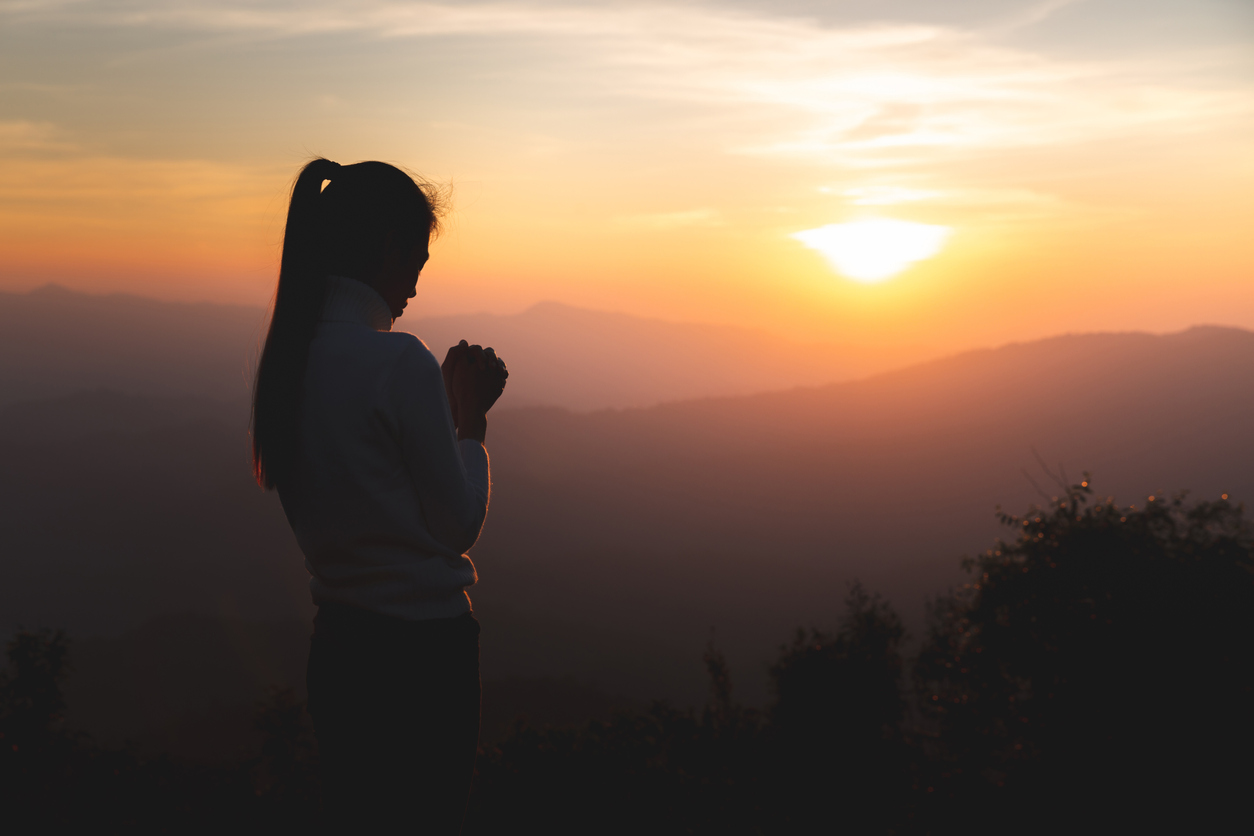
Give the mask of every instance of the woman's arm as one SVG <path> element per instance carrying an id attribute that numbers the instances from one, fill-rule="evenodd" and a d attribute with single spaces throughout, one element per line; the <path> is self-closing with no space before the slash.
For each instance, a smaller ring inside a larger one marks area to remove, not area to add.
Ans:
<path id="1" fill-rule="evenodd" d="M 403 351 L 389 382 L 390 403 L 396 411 L 402 453 L 420 501 L 428 530 L 443 545 L 459 555 L 469 549 L 477 539 L 485 518 L 489 497 L 489 464 L 482 431 L 459 442 L 453 424 L 441 366 L 418 340 Z M 461 421 L 486 430 L 486 418 L 481 419 L 473 410 L 460 412 Z"/>

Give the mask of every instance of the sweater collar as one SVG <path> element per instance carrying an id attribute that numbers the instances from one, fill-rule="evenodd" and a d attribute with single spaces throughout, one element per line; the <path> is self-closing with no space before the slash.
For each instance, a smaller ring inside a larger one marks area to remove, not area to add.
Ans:
<path id="1" fill-rule="evenodd" d="M 370 286 L 355 279 L 339 276 L 328 276 L 324 303 L 321 317 L 322 321 L 347 322 L 362 324 L 378 331 L 390 331 L 393 321 L 389 308 L 381 296 Z"/>

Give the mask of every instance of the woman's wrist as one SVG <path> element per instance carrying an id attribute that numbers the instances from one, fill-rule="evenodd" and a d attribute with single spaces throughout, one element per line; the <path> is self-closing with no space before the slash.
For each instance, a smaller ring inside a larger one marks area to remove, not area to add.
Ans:
<path id="1" fill-rule="evenodd" d="M 483 443 L 486 437 L 486 414 L 482 413 L 474 414 L 461 414 L 457 429 L 458 440 L 473 440 Z"/>

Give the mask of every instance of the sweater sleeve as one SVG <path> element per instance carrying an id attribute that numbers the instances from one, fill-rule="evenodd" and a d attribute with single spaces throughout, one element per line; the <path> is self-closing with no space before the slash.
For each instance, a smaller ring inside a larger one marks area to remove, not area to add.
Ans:
<path id="1" fill-rule="evenodd" d="M 460 556 L 476 542 L 486 516 L 490 489 L 489 459 L 484 444 L 471 440 L 457 441 L 439 362 L 421 342 L 415 338 L 398 359 L 387 385 L 390 405 L 394 410 L 402 453 L 419 498 L 428 530 L 437 541 Z"/>

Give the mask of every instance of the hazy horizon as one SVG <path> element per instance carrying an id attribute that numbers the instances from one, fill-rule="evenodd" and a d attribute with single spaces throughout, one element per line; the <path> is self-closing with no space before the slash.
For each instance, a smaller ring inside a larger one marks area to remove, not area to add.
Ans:
<path id="1" fill-rule="evenodd" d="M 573 4 L 557 0 L 470 2 L 262 3 L 40 0 L 0 7 L 4 83 L 0 88 L 0 287 L 17 291 L 54 280 L 78 289 L 264 305 L 272 294 L 287 188 L 308 157 L 391 160 L 452 187 L 452 212 L 411 306 L 429 316 L 519 312 L 541 300 L 669 320 L 753 327 L 801 342 L 837 342 L 885 354 L 915 344 L 939 354 L 1068 332 L 1173 331 L 1201 322 L 1254 328 L 1254 249 L 1249 240 L 1254 16 L 1240 0 L 1045 0 L 855 3 L 708 2 Z"/>
<path id="2" fill-rule="evenodd" d="M 700 685 L 699 652 L 711 624 L 751 694 L 761 658 L 794 627 L 826 623 L 846 581 L 858 578 L 889 596 L 917 625 L 924 600 L 960 580 L 959 557 L 989 547 L 1000 532 L 993 509 L 1021 510 L 1041 498 L 1022 469 L 1039 473 L 1036 454 L 1071 474 L 1090 470 L 1098 493 L 1137 503 L 1150 493 L 1190 488 L 1196 497 L 1250 500 L 1253 332 L 1199 328 L 1176 335 L 1072 335 L 961 355 L 853 382 L 582 413 L 549 407 L 504 410 L 492 418 L 493 505 L 482 540 L 472 552 L 482 579 L 470 592 L 486 623 L 497 621 L 485 654 L 485 675 L 576 675 L 639 697 L 691 694 Z M 198 612 L 259 620 L 307 617 L 311 607 L 303 561 L 274 495 L 261 492 L 249 477 L 244 399 L 216 408 L 202 397 L 110 392 L 88 382 L 0 408 L 0 443 L 9 466 L 0 482 L 5 536 L 1 611 L 22 623 L 66 625 L 79 634 L 112 634 L 161 613 Z M 220 365 L 191 367 L 180 360 L 197 352 L 196 343 L 166 356 L 195 392 L 222 385 Z M 117 354 L 101 358 L 104 371 L 122 365 Z M 142 358 L 140 342 L 116 350 Z M 576 639 L 595 627 L 603 639 Z"/>
<path id="3" fill-rule="evenodd" d="M 473 317 L 514 317 L 545 306 L 554 306 L 639 320 L 646 320 L 672 325 L 700 325 L 779 335 L 765 328 L 696 319 L 679 319 L 620 310 L 579 305 L 554 298 L 542 298 L 516 307 L 497 311 L 486 308 L 440 313 L 424 313 L 420 310 L 407 310 L 405 316 L 394 321 L 394 330 L 406 331 L 406 325 L 424 321 Z M 100 290 L 76 288 L 58 281 L 47 281 L 30 287 L 6 288 L 0 292 L 16 295 L 24 295 L 53 291 L 67 291 L 88 296 L 122 296 L 163 303 L 245 308 L 256 311 L 263 316 L 262 326 L 273 303 L 225 302 L 209 298 L 174 298 L 128 290 Z M 1140 328 L 1082 331 L 1065 331 L 986 345 L 959 351 L 976 350 L 1067 335 L 1139 333 L 1163 335 L 1200 327 L 1235 327 L 1244 330 L 1254 330 L 1254 326 L 1248 327 L 1228 325 L 1220 321 L 1196 321 L 1168 330 Z M 807 340 L 793 340 L 802 345 L 827 345 L 829 341 Z"/>
<path id="4" fill-rule="evenodd" d="M 1165 333 L 1142 330 L 1065 333 L 943 352 L 916 345 L 876 352 L 837 343 L 804 343 L 783 339 L 762 330 L 704 323 L 668 321 L 626 313 L 583 308 L 552 300 L 541 300 L 514 314 L 486 313 L 424 317 L 409 311 L 393 328 L 419 335 L 438 356 L 460 338 L 478 339 L 507 353 L 515 372 L 497 411 L 547 405 L 584 413 L 606 409 L 645 408 L 659 404 L 777 392 L 859 381 L 969 355 L 1071 337 L 1100 336 L 1173 336 L 1197 329 L 1234 327 L 1203 322 Z M 261 343 L 268 312 L 264 307 L 207 302 L 169 302 L 126 292 L 87 293 L 51 283 L 24 293 L 0 292 L 0 322 L 9 322 L 10 332 L 0 345 L 13 359 L 0 365 L 0 404 L 101 387 L 134 394 L 162 392 L 163 381 L 182 381 L 170 393 L 241 402 L 251 396 L 251 370 Z M 682 364 L 669 362 L 675 355 L 687 358 Z M 56 317 L 67 317 L 62 325 L 51 323 Z M 191 364 L 181 374 L 177 362 Z M 571 353 L 570 344 L 587 346 Z M 127 347 L 111 352 L 113 342 Z"/>

